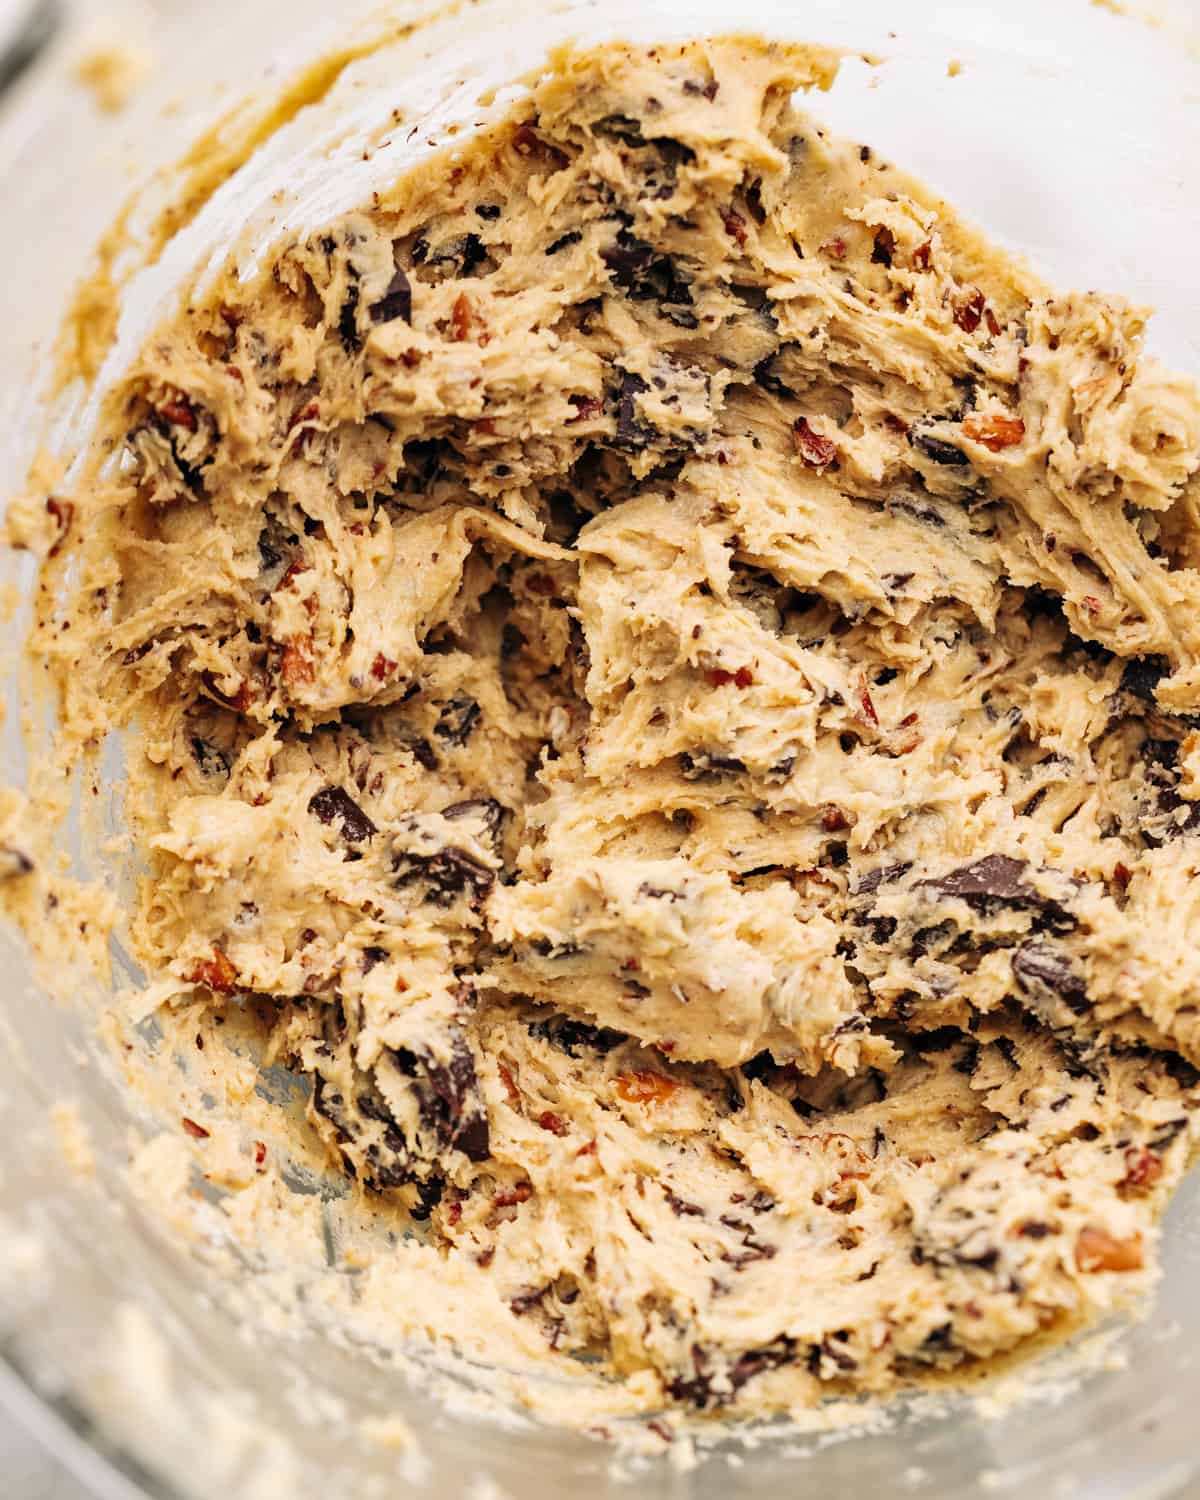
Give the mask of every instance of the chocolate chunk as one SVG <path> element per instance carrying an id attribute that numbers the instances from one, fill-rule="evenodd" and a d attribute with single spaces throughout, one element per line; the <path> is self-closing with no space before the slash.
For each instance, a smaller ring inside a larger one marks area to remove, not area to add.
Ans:
<path id="1" fill-rule="evenodd" d="M 490 890 L 495 880 L 495 873 L 463 849 L 448 845 L 431 855 L 422 855 L 406 851 L 397 853 L 392 860 L 398 888 L 422 883 L 427 889 L 427 898 L 435 905 L 450 906 L 459 895 L 464 895 L 473 902 L 481 900 Z"/>
<path id="2" fill-rule="evenodd" d="M 634 294 L 635 298 L 653 299 L 659 302 L 659 314 L 677 326 L 690 329 L 699 326 L 695 315 L 688 310 L 693 304 L 690 279 L 671 257 L 661 256 L 654 259 Z"/>
<path id="3" fill-rule="evenodd" d="M 538 1289 L 534 1289 L 516 1295 L 510 1299 L 509 1305 L 514 1315 L 521 1316 L 525 1315 L 541 1304 L 550 1290 L 550 1284 Z"/>
<path id="4" fill-rule="evenodd" d="M 745 763 L 737 758 L 714 752 L 698 752 L 694 755 L 685 751 L 680 757 L 680 767 L 682 775 L 689 780 L 715 779 L 723 775 L 744 774 L 747 770 Z"/>
<path id="5" fill-rule="evenodd" d="M 681 310 L 689 308 L 693 301 L 690 280 L 675 260 L 668 256 L 657 254 L 650 244 L 634 235 L 627 228 L 620 228 L 610 245 L 601 252 L 601 258 L 615 284 L 636 300 L 653 300 L 659 303 L 660 314 L 681 326 L 696 327 L 694 316 Z"/>
<path id="6" fill-rule="evenodd" d="M 200 463 L 192 463 L 181 455 L 174 431 L 157 413 L 151 420 L 152 425 L 166 441 L 173 461 L 183 483 L 193 494 L 204 495 L 203 472 L 212 462 L 212 455 L 206 458 Z"/>
<path id="7" fill-rule="evenodd" d="M 629 116 L 621 114 L 613 114 L 593 122 L 592 129 L 596 134 L 616 139 L 636 148 L 644 147 L 648 143 L 642 132 L 640 122 Z"/>
<path id="8" fill-rule="evenodd" d="M 464 1034 L 456 1029 L 449 1037 L 449 1062 L 443 1061 L 428 1050 L 401 1049 L 387 1054 L 393 1088 L 403 1079 L 415 1098 L 420 1126 L 411 1140 L 404 1135 L 380 1088 L 368 1083 L 354 1099 L 361 1118 L 384 1127 L 364 1149 L 369 1165 L 368 1184 L 379 1189 L 415 1182 L 425 1185 L 419 1206 L 433 1207 L 440 1198 L 440 1180 L 435 1154 L 452 1149 L 460 1150 L 474 1162 L 487 1160 L 490 1146 L 487 1114 L 479 1091 L 472 1052 Z M 320 1112 L 329 1114 L 327 1101 Z"/>
<path id="9" fill-rule="evenodd" d="M 463 696 L 452 699 L 443 706 L 433 732 L 449 747 L 460 747 L 466 744 L 479 721 L 481 712 L 478 702 L 468 697 Z"/>
<path id="10" fill-rule="evenodd" d="M 385 961 L 389 955 L 387 950 L 379 946 L 370 945 L 363 948 L 361 962 L 361 971 L 364 976 L 368 974 L 381 962 Z"/>
<path id="11" fill-rule="evenodd" d="M 1022 990 L 1027 992 L 1040 985 L 1051 991 L 1075 1014 L 1084 1013 L 1090 1006 L 1085 982 L 1071 968 L 1065 956 L 1057 949 L 1044 943 L 1026 942 L 1016 951 L 1012 961 L 1013 973 Z"/>
<path id="12" fill-rule="evenodd" d="M 653 246 L 622 227 L 617 233 L 612 243 L 601 252 L 601 259 L 617 285 L 627 290 L 634 289 L 653 260 L 655 254 Z"/>
<path id="13" fill-rule="evenodd" d="M 489 221 L 493 221 L 499 218 L 501 214 L 501 209 L 500 205 L 481 204 L 476 206 L 475 211 L 480 218 Z"/>
<path id="14" fill-rule="evenodd" d="M 1162 1065 L 1170 1078 L 1181 1088 L 1188 1091 L 1195 1090 L 1200 1084 L 1200 1070 L 1174 1052 L 1161 1055 Z"/>
<path id="15" fill-rule="evenodd" d="M 440 1199 L 442 1188 L 439 1155 L 450 1149 L 462 1150 L 472 1161 L 486 1161 L 489 1151 L 488 1121 L 478 1086 L 472 1052 L 464 1034 L 455 1027 L 447 1038 L 448 1062 L 426 1049 L 387 1052 L 374 1077 L 360 1074 L 352 1110 L 319 1073 L 314 1079 L 313 1110 L 334 1125 L 336 1139 L 353 1169 L 357 1154 L 361 1159 L 360 1175 L 365 1185 L 379 1192 L 416 1182 L 420 1198 L 412 1216 L 424 1219 Z M 411 1090 L 419 1123 L 410 1138 L 401 1127 L 387 1099 L 397 1088 Z M 332 1045 L 337 1045 L 337 1029 L 328 1033 Z"/>
<path id="16" fill-rule="evenodd" d="M 933 1330 L 926 1338 L 914 1356 L 916 1358 L 930 1358 L 954 1348 L 952 1323 L 948 1322 Z"/>
<path id="17" fill-rule="evenodd" d="M 358 307 L 360 292 L 357 276 L 351 269 L 352 278 L 348 286 L 346 296 L 339 313 L 338 330 L 344 347 L 351 352 L 358 350 L 361 346 L 361 338 L 358 328 Z"/>
<path id="18" fill-rule="evenodd" d="M 650 900 L 664 900 L 673 903 L 683 899 L 683 893 L 675 889 L 659 887 L 649 882 L 642 882 L 638 888 L 638 897 Z"/>
<path id="19" fill-rule="evenodd" d="M 624 372 L 617 403 L 617 445 L 631 450 L 646 447 L 657 435 L 653 426 L 641 420 L 638 415 L 636 396 L 648 389 L 646 382 L 636 373 Z"/>
<path id="20" fill-rule="evenodd" d="M 770 300 L 766 288 L 760 285 L 731 283 L 728 288 L 729 293 L 750 310 L 760 313 L 770 310 Z"/>
<path id="21" fill-rule="evenodd" d="M 427 1221 L 441 1200 L 444 1190 L 444 1180 L 439 1177 L 432 1177 L 426 1181 L 417 1183 L 418 1202 L 410 1210 L 411 1217 L 418 1221 Z"/>
<path id="22" fill-rule="evenodd" d="M 896 245 L 894 233 L 886 227 L 880 227 L 876 232 L 873 243 L 872 262 L 891 268 Z"/>
<path id="23" fill-rule="evenodd" d="M 789 1336 L 783 1335 L 768 1344 L 743 1352 L 726 1370 L 729 1395 L 716 1391 L 711 1354 L 699 1344 L 693 1345 L 691 1352 L 693 1368 L 691 1374 L 678 1376 L 668 1383 L 668 1392 L 675 1400 L 687 1402 L 699 1410 L 712 1410 L 728 1403 L 730 1395 L 734 1394 L 753 1378 L 767 1370 L 795 1362 L 797 1342 Z"/>
<path id="24" fill-rule="evenodd" d="M 583 234 L 577 230 L 571 230 L 556 238 L 546 249 L 544 253 L 547 257 L 553 256 L 572 245 L 580 242 Z"/>
<path id="25" fill-rule="evenodd" d="M 1147 780 L 1160 787 L 1154 808 L 1158 825 L 1154 830 L 1142 828 L 1143 836 L 1150 845 L 1156 846 L 1190 834 L 1200 827 L 1200 802 L 1184 800 L 1178 792 L 1178 774 L 1176 769 L 1179 744 L 1162 741 L 1147 741 L 1144 747 L 1149 762 L 1156 767 L 1153 773 L 1148 773 Z M 1148 751 L 1152 744 L 1163 759 L 1155 760 Z"/>
<path id="26" fill-rule="evenodd" d="M 432 771 L 438 769 L 438 760 L 432 748 L 426 739 L 418 739 L 409 743 L 408 747 L 417 763 L 427 770 Z"/>
<path id="27" fill-rule="evenodd" d="M 454 821 L 465 818 L 478 817 L 483 821 L 489 833 L 495 840 L 502 826 L 507 810 L 500 802 L 493 798 L 474 798 L 458 802 L 443 809 L 442 816 L 448 820 Z"/>
<path id="28" fill-rule="evenodd" d="M 623 1034 L 610 1028 L 598 1027 L 582 1021 L 555 1016 L 529 1023 L 528 1030 L 531 1036 L 550 1043 L 572 1057 L 577 1057 L 582 1049 L 605 1055 L 628 1039 Z"/>
<path id="29" fill-rule="evenodd" d="M 702 1207 L 685 1199 L 674 1193 L 670 1187 L 664 1185 L 663 1190 L 664 1196 L 673 1213 L 678 1217 L 690 1216 L 703 1217 L 705 1212 Z"/>
<path id="30" fill-rule="evenodd" d="M 908 442 L 932 461 L 940 465 L 960 467 L 968 466 L 970 461 L 964 452 L 950 443 L 932 436 L 926 431 L 914 427 L 909 433 Z"/>
<path id="31" fill-rule="evenodd" d="M 430 266 L 454 265 L 456 276 L 469 276 L 478 265 L 486 259 L 488 253 L 480 237 L 472 232 L 445 241 L 435 249 L 426 252 L 424 263 Z M 416 262 L 415 245 L 412 259 Z"/>
<path id="32" fill-rule="evenodd" d="M 1021 905 L 1035 903 L 1039 899 L 1036 892 L 1022 880 L 1028 861 L 1002 854 L 991 854 L 938 878 L 920 882 L 924 887 L 932 889 L 942 896 L 962 898 L 972 905 L 991 902 Z"/>
<path id="33" fill-rule="evenodd" d="M 314 1075 L 311 1101 L 314 1112 L 332 1124 L 339 1142 L 346 1143 L 352 1139 L 351 1130 L 352 1120 L 341 1093 L 330 1089 L 322 1075 L 318 1073 Z"/>
<path id="34" fill-rule="evenodd" d="M 994 1269 L 1000 1258 L 1000 1252 L 996 1247 L 990 1246 L 970 1254 L 961 1251 L 953 1252 L 952 1258 L 956 1264 L 987 1270 Z"/>
<path id="35" fill-rule="evenodd" d="M 1188 1122 L 1184 1117 L 1167 1122 L 1156 1130 L 1150 1138 L 1148 1143 L 1150 1148 L 1160 1155 L 1164 1153 L 1183 1131 L 1187 1129 Z"/>
<path id="36" fill-rule="evenodd" d="M 883 884 L 892 883 L 902 878 L 911 868 L 911 862 L 899 862 L 889 865 L 881 865 L 863 875 L 851 889 L 851 894 L 856 896 L 874 892 Z"/>
<path id="37" fill-rule="evenodd" d="M 473 1054 L 465 1036 L 458 1032 L 453 1038 L 449 1063 L 442 1064 L 429 1055 L 424 1056 L 424 1071 L 433 1096 L 431 1102 L 422 1097 L 422 1113 L 431 1118 L 441 1147 L 461 1150 L 472 1162 L 486 1161 L 490 1153 L 489 1127 L 486 1111 L 479 1093 Z"/>
<path id="38" fill-rule="evenodd" d="M 370 306 L 369 313 L 373 323 L 377 325 L 400 319 L 406 322 L 411 322 L 412 306 L 412 296 L 411 285 L 404 270 L 397 267 L 382 298 Z"/>
<path id="39" fill-rule="evenodd" d="M 224 780 L 228 778 L 231 762 L 229 755 L 211 742 L 194 735 L 190 740 L 191 751 L 198 768 L 204 777 Z"/>
<path id="40" fill-rule="evenodd" d="M 533 940 L 530 946 L 533 952 L 539 956 L 553 960 L 560 960 L 577 956 L 588 950 L 574 941 L 554 942 L 546 938 L 538 938 Z"/>
<path id="41" fill-rule="evenodd" d="M 931 504 L 910 498 L 893 499 L 889 504 L 892 510 L 909 516 L 920 523 L 934 529 L 945 529 L 947 523 L 945 519 Z"/>
<path id="42" fill-rule="evenodd" d="M 308 810 L 327 826 L 335 820 L 340 821 L 342 836 L 349 843 L 359 843 L 369 839 L 378 831 L 375 824 L 343 788 L 330 785 L 315 793 L 308 803 Z"/>
<path id="43" fill-rule="evenodd" d="M 1008 1037 L 995 1038 L 994 1045 L 1004 1058 L 1007 1064 L 1013 1069 L 1019 1071 L 1020 1066 L 1018 1053 L 1015 1043 Z"/>

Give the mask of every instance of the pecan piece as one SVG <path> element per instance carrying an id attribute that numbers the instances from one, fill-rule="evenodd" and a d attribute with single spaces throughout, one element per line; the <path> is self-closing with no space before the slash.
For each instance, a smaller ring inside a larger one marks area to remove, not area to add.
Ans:
<path id="1" fill-rule="evenodd" d="M 986 305 L 986 301 L 983 294 L 978 288 L 973 288 L 969 294 L 954 305 L 953 322 L 965 332 L 971 333 L 977 330 L 984 316 Z"/>
<path id="2" fill-rule="evenodd" d="M 962 429 L 965 436 L 980 443 L 994 453 L 1019 445 L 1025 436 L 1025 425 L 1022 419 L 996 414 L 970 413 L 963 422 Z"/>
<path id="3" fill-rule="evenodd" d="M 1093 1225 L 1085 1225 L 1076 1238 L 1075 1253 L 1076 1267 L 1084 1273 L 1105 1272 L 1128 1272 L 1142 1269 L 1144 1265 L 1144 1253 L 1140 1236 L 1124 1240 L 1117 1238 L 1104 1229 Z"/>
<path id="4" fill-rule="evenodd" d="M 1131 1147 L 1125 1151 L 1126 1173 L 1119 1186 L 1132 1191 L 1146 1191 L 1153 1187 L 1163 1173 L 1163 1163 L 1161 1157 L 1154 1151 L 1147 1148 Z"/>
<path id="5" fill-rule="evenodd" d="M 230 959 L 220 947 L 214 946 L 211 957 L 196 964 L 188 977 L 188 983 L 204 985 L 215 994 L 226 995 L 232 994 L 237 986 L 238 978 L 237 971 Z"/>
<path id="6" fill-rule="evenodd" d="M 629 1103 L 641 1104 L 649 1108 L 655 1108 L 667 1102 L 677 1090 L 678 1085 L 664 1075 L 649 1069 L 639 1069 L 616 1076 L 613 1087 L 619 1097 Z"/>
<path id="7" fill-rule="evenodd" d="M 806 465 L 813 468 L 822 468 L 830 464 L 837 455 L 837 446 L 831 439 L 815 431 L 805 417 L 798 417 L 793 426 L 793 438 L 797 453 Z"/>

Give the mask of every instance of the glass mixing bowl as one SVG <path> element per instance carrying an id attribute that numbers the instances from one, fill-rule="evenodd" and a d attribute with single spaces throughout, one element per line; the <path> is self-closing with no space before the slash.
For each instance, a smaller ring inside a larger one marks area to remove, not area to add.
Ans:
<path id="1" fill-rule="evenodd" d="M 459 1371 L 462 1399 L 448 1404 L 369 1350 L 312 1330 L 248 1324 L 229 1293 L 227 1262 L 172 1234 L 133 1187 L 129 1152 L 157 1126 L 131 1104 L 93 1024 L 98 995 L 81 980 L 69 1004 L 49 999 L 36 982 L 19 938 L 0 932 L 0 1391 L 103 1498 L 239 1496 L 252 1500 L 316 1493 L 324 1500 L 369 1500 L 398 1493 L 514 1496 L 567 1491 L 582 1500 L 627 1490 L 728 1500 L 770 1494 L 964 1496 L 980 1491 L 1150 1498 L 1177 1492 L 1200 1467 L 1193 1412 L 1200 1397 L 1200 1175 L 1184 1186 L 1168 1216 L 1163 1289 L 1140 1322 L 1115 1326 L 1086 1367 L 1059 1360 L 1008 1402 L 964 1392 L 910 1400 L 828 1435 L 727 1433 L 693 1460 L 680 1444 L 668 1458 L 614 1461 L 609 1446 L 516 1417 L 487 1421 L 471 1405 L 472 1371 Z M 747 0 L 735 13 L 711 0 L 480 0 L 444 12 L 383 48 L 314 74 L 290 94 L 289 119 L 230 187 L 215 195 L 140 287 L 123 329 L 126 350 L 184 270 L 240 238 L 248 247 L 283 227 L 346 207 L 452 127 L 469 128 L 481 90 L 527 71 L 557 39 L 751 30 L 844 45 L 883 61 L 850 60 L 813 112 L 914 170 L 1058 284 L 1106 287 L 1159 306 L 1151 347 L 1182 368 L 1200 373 L 1200 301 L 1194 288 L 1200 205 L 1200 5 L 1181 5 L 1170 15 L 1119 14 L 1110 0 Z M 64 301 L 134 179 L 176 159 L 198 130 L 248 95 L 249 105 L 221 129 L 227 142 L 265 116 L 305 63 L 363 33 L 433 14 L 431 5 L 322 7 L 311 0 L 147 4 L 104 9 L 108 38 L 127 41 L 157 61 L 128 110 L 106 118 L 71 80 L 81 13 L 0 112 L 0 434 L 0 492 L 16 492 L 39 444 L 69 450 L 88 420 L 80 392 L 65 394 L 48 435 L 39 406 Z M 30 751 L 21 733 L 19 647 L 25 616 L 19 607 L 3 625 L 7 705 L 0 754 L 4 780 L 23 781 Z M 63 844 L 76 866 L 118 888 L 123 870 L 70 819 Z M 398 99 L 421 128 L 412 139 L 380 145 L 380 122 Z M 4 581 L 29 588 L 29 559 L 4 556 Z"/>

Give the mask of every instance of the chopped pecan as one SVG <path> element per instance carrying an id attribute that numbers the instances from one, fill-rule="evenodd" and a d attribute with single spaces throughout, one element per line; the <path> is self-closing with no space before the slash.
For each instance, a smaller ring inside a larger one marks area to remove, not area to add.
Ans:
<path id="1" fill-rule="evenodd" d="M 568 397 L 569 402 L 575 409 L 575 415 L 568 419 L 568 424 L 593 419 L 603 414 L 604 403 L 601 398 L 574 394 Z"/>
<path id="2" fill-rule="evenodd" d="M 472 339 L 480 343 L 486 342 L 485 324 L 467 293 L 460 293 L 453 304 L 451 312 L 451 330 L 455 340 L 461 342 Z"/>
<path id="3" fill-rule="evenodd" d="M 1144 1191 L 1150 1189 L 1162 1175 L 1163 1165 L 1161 1157 L 1154 1151 L 1147 1148 L 1131 1147 L 1125 1151 L 1126 1174 L 1119 1185 L 1123 1188 L 1136 1191 Z"/>
<path id="4" fill-rule="evenodd" d="M 793 425 L 793 439 L 797 453 L 807 466 L 815 468 L 823 468 L 833 461 L 837 454 L 837 446 L 830 438 L 815 431 L 805 417 L 798 417 Z"/>
<path id="5" fill-rule="evenodd" d="M 1144 1253 L 1140 1235 L 1121 1240 L 1104 1229 L 1093 1225 L 1085 1225 L 1076 1238 L 1075 1253 L 1076 1267 L 1083 1272 L 1125 1272 L 1143 1269 Z"/>
<path id="6" fill-rule="evenodd" d="M 1019 445 L 1025 436 L 1025 425 L 1022 419 L 996 414 L 971 413 L 963 420 L 962 429 L 965 436 L 980 443 L 994 453 Z"/>
<path id="7" fill-rule="evenodd" d="M 972 333 L 977 330 L 983 318 L 986 306 L 986 301 L 983 294 L 978 288 L 974 288 L 968 295 L 955 303 L 953 314 L 953 322 L 965 332 Z"/>
<path id="8" fill-rule="evenodd" d="M 731 209 L 723 213 L 723 224 L 726 234 L 740 246 L 745 246 L 747 239 L 747 233 L 746 222 L 742 215 Z"/>
<path id="9" fill-rule="evenodd" d="M 732 684 L 741 689 L 749 688 L 754 682 L 753 671 L 749 667 L 743 666 L 733 670 L 722 668 L 711 668 L 706 673 L 706 677 L 711 686 L 718 687 Z"/>
<path id="10" fill-rule="evenodd" d="M 56 522 L 58 530 L 58 535 L 48 554 L 52 557 L 58 553 L 70 529 L 76 507 L 70 502 L 51 495 L 46 502 L 46 509 Z"/>
<path id="11" fill-rule="evenodd" d="M 290 688 L 302 683 L 311 683 L 315 677 L 315 668 L 311 655 L 311 637 L 302 637 L 285 645 L 280 660 L 280 676 L 285 686 Z"/>
<path id="12" fill-rule="evenodd" d="M 238 978 L 237 971 L 230 959 L 220 947 L 214 946 L 211 957 L 197 963 L 187 978 L 189 983 L 204 985 L 214 993 L 224 995 L 232 994 L 237 986 Z"/>
<path id="13" fill-rule="evenodd" d="M 614 1090 L 625 1102 L 641 1104 L 654 1109 L 667 1102 L 677 1091 L 678 1085 L 662 1074 L 649 1069 L 640 1069 L 616 1076 L 614 1080 Z"/>
<path id="14" fill-rule="evenodd" d="M 164 420 L 172 425 L 181 426 L 194 433 L 198 428 L 198 420 L 196 412 L 186 396 L 179 394 L 161 405 L 158 409 L 159 414 Z"/>

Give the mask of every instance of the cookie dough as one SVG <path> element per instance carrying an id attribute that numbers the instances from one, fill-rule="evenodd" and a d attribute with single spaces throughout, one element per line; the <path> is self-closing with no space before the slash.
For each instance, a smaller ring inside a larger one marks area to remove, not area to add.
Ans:
<path id="1" fill-rule="evenodd" d="M 1193 384 L 1142 355 L 1145 312 L 1098 293 L 1055 294 L 866 145 L 831 138 L 794 100 L 835 70 L 825 54 L 739 39 L 560 53 L 499 126 L 417 168 L 369 205 L 277 250 L 253 284 L 229 274 L 157 331 L 115 391 L 86 477 L 9 521 L 47 554 L 33 651 L 57 683 L 67 759 L 126 732 L 129 822 L 144 863 L 130 933 L 155 1001 L 260 1017 L 262 1054 L 308 1081 L 310 1124 L 373 1207 L 441 1256 L 448 1285 L 470 1283 L 503 1330 L 636 1387 L 642 1407 L 759 1414 L 981 1368 L 1076 1328 L 1153 1284 L 1160 1213 L 1195 1149 L 1200 1114 L 1200 976 L 1190 939 L 1200 902 L 1200 400 Z"/>

